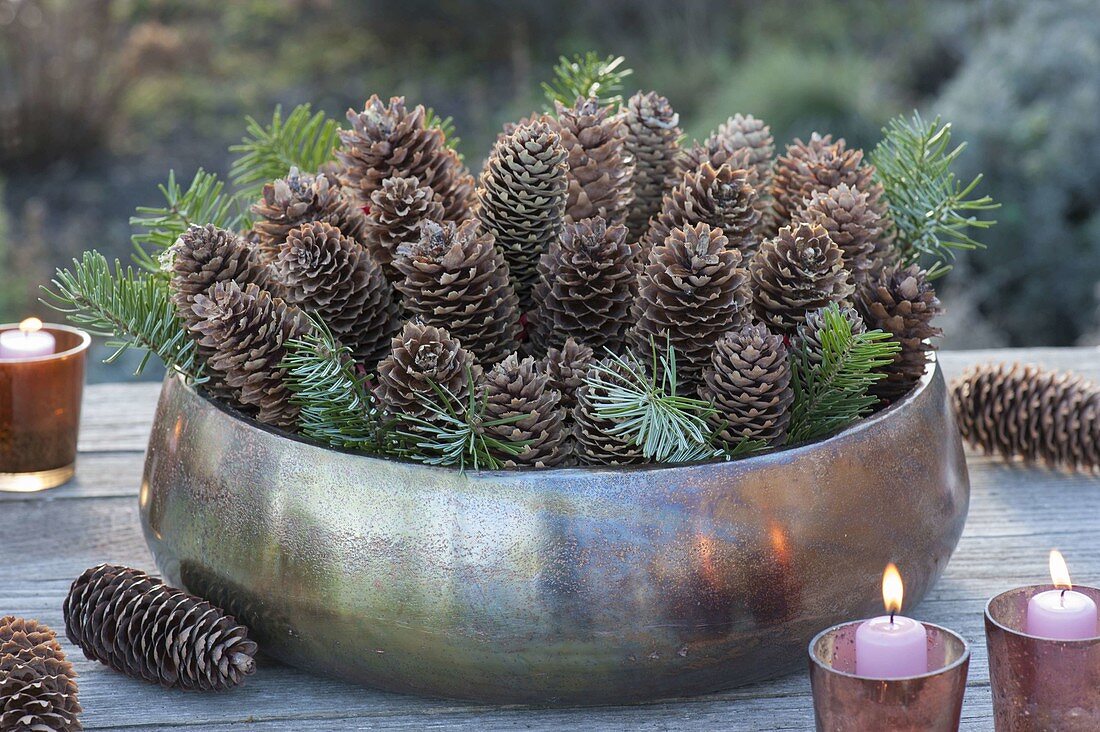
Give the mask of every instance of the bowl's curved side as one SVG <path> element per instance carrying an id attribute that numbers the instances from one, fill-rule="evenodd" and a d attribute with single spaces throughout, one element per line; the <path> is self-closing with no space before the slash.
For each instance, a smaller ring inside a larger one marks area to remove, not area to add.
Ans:
<path id="1" fill-rule="evenodd" d="M 943 570 L 961 534 L 970 495 L 965 460 L 939 369 L 933 364 L 917 392 L 891 411 L 820 443 L 730 463 L 634 470 L 553 470 L 470 474 L 330 451 L 265 432 L 215 407 L 175 379 L 166 380 L 150 442 L 141 494 L 141 513 L 147 540 L 165 577 L 226 607 L 250 625 L 265 651 L 288 662 L 381 688 L 496 702 L 610 703 L 707 692 L 773 676 L 803 663 L 806 642 L 820 628 L 876 610 L 882 567 L 895 560 L 904 572 L 908 600 L 919 602 Z"/>

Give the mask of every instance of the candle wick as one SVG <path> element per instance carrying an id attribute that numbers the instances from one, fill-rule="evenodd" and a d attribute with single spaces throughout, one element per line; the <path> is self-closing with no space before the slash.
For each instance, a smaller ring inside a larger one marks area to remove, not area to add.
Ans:
<path id="1" fill-rule="evenodd" d="M 1064 588 L 1061 590 L 1060 597 L 1060 603 L 1063 608 L 1064 606 L 1064 600 L 1067 590 L 1068 589 Z"/>
<path id="2" fill-rule="evenodd" d="M 893 625 L 894 623 L 895 611 L 891 609 L 890 614 L 890 624 Z"/>

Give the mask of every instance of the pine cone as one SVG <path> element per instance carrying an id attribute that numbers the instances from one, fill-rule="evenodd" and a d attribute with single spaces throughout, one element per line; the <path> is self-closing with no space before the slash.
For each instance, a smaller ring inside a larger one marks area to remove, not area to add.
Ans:
<path id="1" fill-rule="evenodd" d="M 971 368 L 951 384 L 952 400 L 960 431 L 969 444 L 989 454 L 998 454 L 1006 458 L 1018 457 L 1030 461 L 1041 460 L 1053 467 L 1095 471 L 1100 467 L 1100 388 L 1075 374 L 1053 372 L 1032 366 L 983 364 Z"/>
<path id="2" fill-rule="evenodd" d="M 98 661 L 124 674 L 168 687 L 196 690 L 224 690 L 235 686 L 255 670 L 256 643 L 248 639 L 247 629 L 206 601 L 173 588 L 139 570 L 104 564 L 87 570 L 73 582 L 63 607 L 67 635 L 71 643 L 80 646 L 88 659 Z"/>
<path id="3" fill-rule="evenodd" d="M 721 230 L 732 247 L 741 251 L 747 260 L 758 249 L 759 241 L 754 231 L 760 219 L 760 214 L 754 206 L 756 198 L 755 189 L 750 185 L 747 172 L 724 165 L 716 169 L 708 163 L 704 163 L 697 171 L 689 173 L 664 197 L 660 213 L 653 220 L 641 243 L 641 255 L 644 263 L 652 249 L 663 244 L 673 229 L 704 223 Z"/>
<path id="4" fill-rule="evenodd" d="M 268 263 L 276 257 L 290 230 L 309 222 L 323 222 L 335 227 L 343 234 L 361 244 L 365 243 L 365 221 L 361 210 L 346 198 L 336 180 L 323 174 L 313 175 L 300 173 L 296 167 L 292 167 L 289 175 L 264 186 L 261 199 L 251 207 L 256 219 L 253 227 L 262 259 Z"/>
<path id="5" fill-rule="evenodd" d="M 281 365 L 286 353 L 285 341 L 303 336 L 309 331 L 308 320 L 300 310 L 252 284 L 242 288 L 232 281 L 218 282 L 207 293 L 196 296 L 193 310 L 197 320 L 193 330 L 200 338 L 200 344 L 214 352 L 207 363 L 213 371 L 221 375 L 239 405 L 248 411 L 255 410 L 258 421 L 291 430 L 297 418 L 298 407 L 292 403 L 292 394 L 283 382 L 285 371 Z"/>
<path id="6" fill-rule="evenodd" d="M 824 313 L 826 309 L 821 308 L 806 313 L 805 320 L 797 327 L 795 341 L 799 345 L 799 349 L 806 353 L 811 363 L 816 364 L 821 363 L 823 354 L 822 333 L 825 323 Z M 848 323 L 853 335 L 865 333 L 867 329 L 863 319 L 855 309 L 846 307 L 840 309 L 840 314 Z"/>
<path id="7" fill-rule="evenodd" d="M 594 357 L 593 349 L 569 337 L 561 348 L 550 348 L 540 363 L 540 367 L 549 379 L 549 386 L 559 392 L 561 405 L 566 412 L 566 421 L 571 422 L 573 408 L 576 402 L 576 391 L 583 382 Z"/>
<path id="8" fill-rule="evenodd" d="M 611 105 L 601 108 L 596 100 L 579 98 L 573 107 L 568 108 L 556 102 L 557 120 L 550 120 L 568 154 L 568 195 L 565 213 L 567 223 L 601 215 L 609 224 L 624 224 L 635 197 L 631 186 L 635 163 L 625 148 L 621 132 L 622 118 L 614 114 Z"/>
<path id="9" fill-rule="evenodd" d="M 715 343 L 710 362 L 703 374 L 704 383 L 699 390 L 700 397 L 714 404 L 716 411 L 710 421 L 718 432 L 718 437 L 731 448 L 744 440 L 764 440 L 770 445 L 781 445 L 785 440 L 794 394 L 791 385 L 791 367 L 783 337 L 770 334 L 764 325 L 747 325 L 739 330 L 727 333 Z"/>
<path id="10" fill-rule="evenodd" d="M 552 467 L 560 464 L 566 455 L 564 412 L 560 403 L 560 394 L 551 388 L 548 377 L 539 371 L 533 358 L 528 357 L 521 360 L 513 353 L 484 374 L 482 387 L 486 401 L 484 421 L 488 423 L 523 415 L 520 419 L 503 424 L 487 424 L 484 429 L 487 435 L 508 443 L 527 442 L 526 446 L 516 455 L 497 455 L 506 466 Z"/>
<path id="11" fill-rule="evenodd" d="M 666 98 L 654 92 L 638 92 L 625 104 L 623 132 L 625 150 L 635 161 L 632 185 L 635 199 L 627 220 L 631 241 L 637 241 L 648 228 L 650 218 L 658 213 L 664 196 L 678 178 L 676 174 L 676 160 L 680 152 L 678 141 L 682 133 L 678 125 L 679 119 Z"/>
<path id="12" fill-rule="evenodd" d="M 651 251 L 648 264 L 640 277 L 639 292 L 635 308 L 636 327 L 631 331 L 635 350 L 645 362 L 650 358 L 651 341 L 662 350 L 667 339 L 676 351 L 678 377 L 686 393 L 692 393 L 703 369 L 708 365 L 713 344 L 723 334 L 747 324 L 750 319 L 750 303 L 752 298 L 747 271 L 740 266 L 742 259 L 739 251 L 728 246 L 728 240 L 719 229 L 701 223 L 695 226 L 674 229 L 664 243 Z"/>
<path id="13" fill-rule="evenodd" d="M 885 269 L 875 281 L 866 283 L 860 289 L 855 302 L 868 328 L 884 330 L 901 344 L 901 350 L 895 356 L 892 364 L 883 369 L 887 375 L 873 386 L 872 392 L 885 401 L 892 401 L 906 394 L 922 378 L 927 366 L 927 353 L 935 349 L 929 340 L 942 334 L 940 329 L 932 325 L 933 318 L 942 312 L 942 307 L 925 272 L 916 265 L 905 267 L 896 266 Z"/>
<path id="14" fill-rule="evenodd" d="M 702 143 L 697 143 L 689 150 L 685 150 L 677 159 L 677 172 L 680 176 L 698 170 L 705 162 L 716 168 L 728 163 L 735 168 L 752 168 L 756 173 L 758 182 L 766 188 L 770 182 L 775 151 L 774 139 L 768 125 L 751 115 L 735 114 L 722 124 Z"/>
<path id="15" fill-rule="evenodd" d="M 289 304 L 311 313 L 323 320 L 341 343 L 351 349 L 355 359 L 370 369 L 388 350 L 390 340 L 400 325 L 398 317 L 399 307 L 382 269 L 364 248 L 336 228 L 322 222 L 310 222 L 289 232 L 272 264 L 273 278 L 278 284 L 278 294 Z"/>
<path id="16" fill-rule="evenodd" d="M 472 378 L 477 381 L 482 371 L 470 353 L 444 329 L 416 322 L 407 322 L 400 333 L 392 340 L 391 351 L 377 366 L 378 383 L 374 393 L 384 411 L 391 416 L 404 415 L 419 418 L 431 418 L 431 413 L 421 401 L 425 398 L 432 403 L 438 402 L 434 384 L 459 399 L 466 399 Z"/>
<path id="17" fill-rule="evenodd" d="M 627 242 L 627 229 L 623 226 L 609 226 L 599 217 L 566 225 L 561 241 L 544 254 L 540 263 L 540 282 L 535 292 L 537 308 L 532 315 L 531 338 L 539 352 L 563 346 L 567 338 L 571 337 L 598 350 L 606 348 L 616 352 L 620 350 L 632 320 L 631 311 L 638 269 L 638 246 Z"/>
<path id="18" fill-rule="evenodd" d="M 483 228 L 494 236 L 496 245 L 503 253 L 524 310 L 529 306 L 530 292 L 538 278 L 537 267 L 539 259 L 559 237 L 564 220 L 568 167 L 565 161 L 566 153 L 559 136 L 543 121 L 520 127 L 501 138 L 494 147 L 481 175 L 478 196 L 480 207 L 478 214 Z"/>
<path id="19" fill-rule="evenodd" d="M 421 186 L 415 177 L 402 178 L 395 177 L 382 181 L 381 186 L 371 193 L 369 211 L 365 220 L 365 238 L 367 247 L 375 261 L 382 265 L 389 281 L 394 284 L 404 278 L 393 264 L 401 246 L 414 243 L 419 240 L 421 223 L 425 221 L 440 222 L 444 221 L 444 208 L 430 187 Z"/>
<path id="20" fill-rule="evenodd" d="M 635 444 L 632 439 L 612 433 L 618 423 L 601 417 L 596 411 L 593 398 L 606 394 L 608 388 L 617 384 L 615 377 L 598 371 L 594 364 L 588 372 L 586 381 L 576 391 L 576 404 L 573 409 L 574 454 L 581 465 L 631 465 L 645 462 L 641 447 Z M 606 359 L 601 363 L 618 374 L 622 374 L 622 367 L 615 361 Z"/>
<path id="21" fill-rule="evenodd" d="M 795 215 L 796 222 L 821 225 L 843 253 L 845 267 L 852 273 L 854 282 L 857 286 L 869 279 L 878 258 L 879 243 L 885 235 L 886 225 L 875 206 L 871 205 L 867 194 L 843 183 L 826 192 L 815 191 Z"/>
<path id="22" fill-rule="evenodd" d="M 445 144 L 443 132 L 436 127 L 425 127 L 425 109 L 421 104 L 408 112 L 403 97 L 393 97 L 387 106 L 375 94 L 366 103 L 362 112 L 348 110 L 347 117 L 353 127 L 339 132 L 342 144 L 336 151 L 337 158 L 343 167 L 339 180 L 361 206 L 369 206 L 373 194 L 387 178 L 416 177 L 420 184 L 429 187 L 443 205 L 445 219 L 452 221 L 462 221 L 470 215 L 474 182 L 455 152 Z"/>
<path id="23" fill-rule="evenodd" d="M 76 675 L 57 641 L 53 630 L 37 621 L 8 616 L 0 619 L 0 730 L 42 730 L 46 732 L 71 732 L 83 729 L 78 718 L 82 710 L 78 697 Z"/>
<path id="24" fill-rule="evenodd" d="M 492 235 L 480 231 L 477 219 L 460 224 L 427 222 L 423 224 L 419 242 L 405 250 L 394 263 L 405 279 L 396 286 L 403 295 L 406 310 L 425 324 L 447 329 L 452 336 L 457 339 L 484 365 L 495 364 L 516 349 L 520 329 L 518 305 L 503 256 L 494 244 Z"/>
<path id="25" fill-rule="evenodd" d="M 795 227 L 782 227 L 777 237 L 764 243 L 749 266 L 755 292 L 754 306 L 758 317 L 775 332 L 785 335 L 793 334 L 798 325 L 804 321 L 806 313 L 826 306 L 831 303 L 843 303 L 853 292 L 850 273 L 844 269 L 841 249 L 832 242 L 824 228 L 814 225 L 800 224 Z"/>
<path id="26" fill-rule="evenodd" d="M 203 226 L 191 225 L 168 250 L 172 299 L 183 327 L 191 333 L 196 333 L 197 317 L 192 309 L 196 296 L 206 292 L 217 282 L 234 281 L 242 287 L 251 283 L 263 285 L 267 278 L 266 267 L 259 264 L 250 245 L 235 233 L 209 225 Z M 215 396 L 224 397 L 229 393 L 217 373 L 211 373 L 203 388 Z M 197 343 L 197 353 L 206 363 L 214 350 Z"/>
<path id="27" fill-rule="evenodd" d="M 874 167 L 863 164 L 863 151 L 856 149 L 847 149 L 843 138 L 833 142 L 831 135 L 822 136 L 814 132 L 808 144 L 797 138 L 788 148 L 786 154 L 779 157 L 775 164 L 772 188 L 776 226 L 781 227 L 789 224 L 796 213 L 815 192 L 825 193 L 843 183 L 867 194 L 872 205 L 876 204 L 881 194 L 881 187 L 873 183 Z"/>

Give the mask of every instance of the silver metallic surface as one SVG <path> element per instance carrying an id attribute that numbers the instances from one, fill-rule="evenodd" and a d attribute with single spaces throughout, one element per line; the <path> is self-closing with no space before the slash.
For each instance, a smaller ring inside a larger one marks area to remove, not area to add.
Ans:
<path id="1" fill-rule="evenodd" d="M 823 442 L 729 463 L 623 469 L 565 469 L 468 473 L 333 451 L 271 432 L 208 401 L 174 377 L 165 381 L 151 437 L 140 501 L 145 536 L 165 577 L 220 604 L 249 624 L 262 650 L 289 663 L 383 689 L 496 702 L 617 703 L 714 691 L 782 674 L 804 664 L 806 642 L 825 626 L 868 615 L 881 606 L 880 583 L 884 564 L 894 560 L 905 572 L 907 599 L 917 602 L 940 576 L 962 532 L 970 491 L 965 461 L 939 367 L 931 363 L 922 383 L 906 400 Z"/>

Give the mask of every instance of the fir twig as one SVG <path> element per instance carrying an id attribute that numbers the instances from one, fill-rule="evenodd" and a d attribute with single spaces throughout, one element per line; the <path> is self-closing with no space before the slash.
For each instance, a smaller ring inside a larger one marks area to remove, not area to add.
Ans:
<path id="1" fill-rule="evenodd" d="M 236 200 L 224 192 L 224 183 L 215 175 L 199 169 L 185 192 L 177 182 L 174 171 L 169 171 L 168 182 L 158 187 L 165 200 L 164 207 L 137 207 L 135 216 L 131 217 L 130 224 L 137 229 L 131 238 L 134 248 L 134 262 L 147 271 L 166 276 L 162 268 L 161 255 L 193 224 L 204 225 L 209 224 L 231 230 L 240 228 L 243 220 Z"/>
<path id="2" fill-rule="evenodd" d="M 229 147 L 230 152 L 239 154 L 233 163 L 230 172 L 230 179 L 239 190 L 238 194 L 243 200 L 252 201 L 259 197 L 265 184 L 287 175 L 293 166 L 304 172 L 315 173 L 324 165 L 334 159 L 334 150 L 338 142 L 339 124 L 321 111 L 313 113 L 310 104 L 297 105 L 284 120 L 281 106 L 276 106 L 270 124 L 263 125 L 251 116 L 246 117 L 246 134 L 240 143 Z"/>
<path id="3" fill-rule="evenodd" d="M 586 98 L 595 97 L 601 105 L 618 104 L 622 101 L 623 80 L 634 72 L 629 68 L 620 68 L 625 61 L 623 57 L 610 56 L 602 58 L 592 50 L 583 55 L 576 55 L 571 60 L 562 55 L 554 69 L 554 78 L 549 82 L 543 82 L 542 87 L 551 107 L 556 101 L 566 106 L 572 106 L 579 97 Z"/>
<path id="4" fill-rule="evenodd" d="M 462 139 L 456 135 L 456 129 L 452 116 L 440 117 L 433 108 L 427 107 L 425 113 L 425 121 L 424 123 L 426 128 L 436 127 L 443 133 L 445 144 L 456 151 L 461 159 L 463 156 L 458 151 L 458 146 Z"/>
<path id="5" fill-rule="evenodd" d="M 890 364 L 901 346 L 881 330 L 853 334 L 850 322 L 842 315 L 838 306 L 834 304 L 825 309 L 823 326 L 820 332 L 821 353 L 819 361 L 812 359 L 805 345 L 801 343 L 796 345 L 792 354 L 792 382 L 794 397 L 787 441 L 791 444 L 811 441 L 838 431 L 867 414 L 878 400 L 867 392 L 874 383 L 886 375 L 877 369 Z"/>
<path id="6" fill-rule="evenodd" d="M 54 288 L 43 287 L 46 297 L 41 301 L 67 316 L 69 320 L 94 334 L 110 337 L 106 344 L 116 350 L 105 361 L 110 364 L 128 350 L 135 349 L 145 352 L 136 370 L 136 375 L 141 373 L 152 355 L 158 356 L 167 367 L 179 371 L 198 383 L 204 382 L 201 359 L 197 355 L 194 341 L 182 327 L 171 299 L 168 281 L 120 265 L 116 259 L 113 270 L 102 254 L 93 250 L 84 253 L 81 260 L 73 260 L 72 270 L 59 270 L 52 282 Z"/>
<path id="7" fill-rule="evenodd" d="M 946 273 L 957 251 L 984 248 L 983 244 L 969 234 L 970 228 L 987 229 L 996 221 L 978 218 L 976 214 L 1000 207 L 988 196 L 970 197 L 983 178 L 980 174 L 964 186 L 951 168 L 966 147 L 964 143 L 951 148 L 951 125 L 937 118 L 930 123 L 925 122 L 917 112 L 911 118 L 897 117 L 883 130 L 884 137 L 869 156 L 875 167 L 875 178 L 882 184 L 898 233 L 898 244 L 903 261 L 907 264 L 916 263 L 924 256 L 933 262 L 926 267 L 931 279 Z"/>

